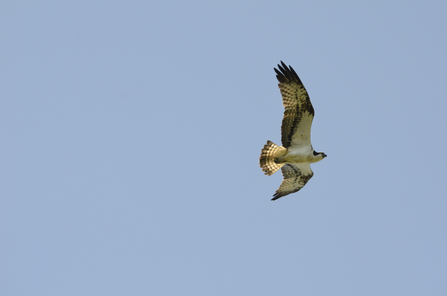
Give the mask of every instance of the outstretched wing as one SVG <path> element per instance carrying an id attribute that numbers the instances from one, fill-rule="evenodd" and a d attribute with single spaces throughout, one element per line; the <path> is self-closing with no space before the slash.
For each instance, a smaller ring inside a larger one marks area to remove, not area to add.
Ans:
<path id="1" fill-rule="evenodd" d="M 272 200 L 275 200 L 287 195 L 298 191 L 305 186 L 306 183 L 312 178 L 313 174 L 309 164 L 285 164 L 282 168 L 283 180 L 280 186 L 273 196 Z"/>
<path id="2" fill-rule="evenodd" d="M 282 145 L 286 148 L 293 146 L 300 148 L 304 146 L 311 147 L 310 134 L 312 121 L 314 116 L 314 110 L 306 90 L 299 77 L 291 66 L 287 67 L 281 60 L 281 65 L 278 65 L 279 70 L 275 68 L 276 76 L 279 82 L 278 86 L 282 95 L 283 103 L 285 110 L 281 128 L 282 136 L 281 134 Z"/>

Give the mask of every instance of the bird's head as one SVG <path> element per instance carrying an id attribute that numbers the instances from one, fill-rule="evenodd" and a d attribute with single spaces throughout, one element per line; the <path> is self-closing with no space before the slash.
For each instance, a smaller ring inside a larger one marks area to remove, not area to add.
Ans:
<path id="1" fill-rule="evenodd" d="M 323 159 L 328 156 L 326 154 L 322 152 L 317 152 L 315 151 L 313 152 L 314 156 L 318 157 L 322 157 L 320 158 Z"/>
<path id="2" fill-rule="evenodd" d="M 312 162 L 318 162 L 322 160 L 326 157 L 328 156 L 325 153 L 321 152 L 319 152 L 313 151 L 314 158 L 313 158 Z"/>

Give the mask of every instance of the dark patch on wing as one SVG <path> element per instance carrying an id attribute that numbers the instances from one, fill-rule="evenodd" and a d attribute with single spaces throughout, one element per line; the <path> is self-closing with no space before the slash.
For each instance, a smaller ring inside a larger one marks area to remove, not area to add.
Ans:
<path id="1" fill-rule="evenodd" d="M 309 166 L 310 174 L 304 175 L 299 168 L 291 164 L 285 164 L 282 168 L 283 180 L 280 186 L 273 196 L 272 201 L 280 198 L 289 194 L 294 193 L 298 191 L 305 186 L 308 181 L 312 178 L 313 174 Z"/>
<path id="2" fill-rule="evenodd" d="M 303 112 L 308 112 L 311 116 L 312 119 L 314 115 L 314 110 L 306 90 L 303 84 L 297 74 L 291 66 L 287 67 L 281 60 L 281 65 L 278 64 L 279 70 L 275 68 L 276 76 L 279 82 L 278 86 L 279 86 L 282 96 L 285 110 L 281 128 L 281 140 L 284 147 L 287 148 L 291 145 L 293 135 L 294 135 L 301 121 Z"/>

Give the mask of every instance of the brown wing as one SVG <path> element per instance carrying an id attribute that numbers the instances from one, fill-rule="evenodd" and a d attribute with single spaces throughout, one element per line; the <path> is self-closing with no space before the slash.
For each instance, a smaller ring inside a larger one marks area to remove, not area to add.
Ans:
<path id="1" fill-rule="evenodd" d="M 283 105 L 285 110 L 281 128 L 281 136 L 282 144 L 285 148 L 289 148 L 291 146 L 311 146 L 310 137 L 310 131 L 312 122 L 314 115 L 314 110 L 306 90 L 299 77 L 291 66 L 287 67 L 281 60 L 281 65 L 278 65 L 279 70 L 274 69 L 277 74 L 278 84 L 283 100 Z"/>
<path id="2" fill-rule="evenodd" d="M 305 186 L 308 181 L 312 178 L 313 174 L 309 164 L 285 164 L 282 168 L 283 180 L 280 186 L 273 196 L 272 200 L 275 200 L 287 195 L 298 191 Z"/>

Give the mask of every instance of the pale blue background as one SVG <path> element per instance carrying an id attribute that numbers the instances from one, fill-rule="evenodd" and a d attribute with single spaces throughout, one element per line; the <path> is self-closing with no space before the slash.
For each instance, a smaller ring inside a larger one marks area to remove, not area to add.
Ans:
<path id="1" fill-rule="evenodd" d="M 397 295 L 447 295 L 447 136 L 446 101 L 447 55 L 447 2 L 441 1 L 29 1 L 5 1 L 0 4 L 0 104 L 1 206 L 0 295 Z M 293 66 L 308 89 L 316 111 L 312 138 L 314 148 L 329 155 L 324 161 L 313 165 L 315 176 L 302 191 L 271 203 L 270 199 L 282 180 L 281 175 L 264 176 L 258 164 L 260 150 L 268 139 L 279 144 L 283 108 L 273 68 L 281 60 Z"/>

